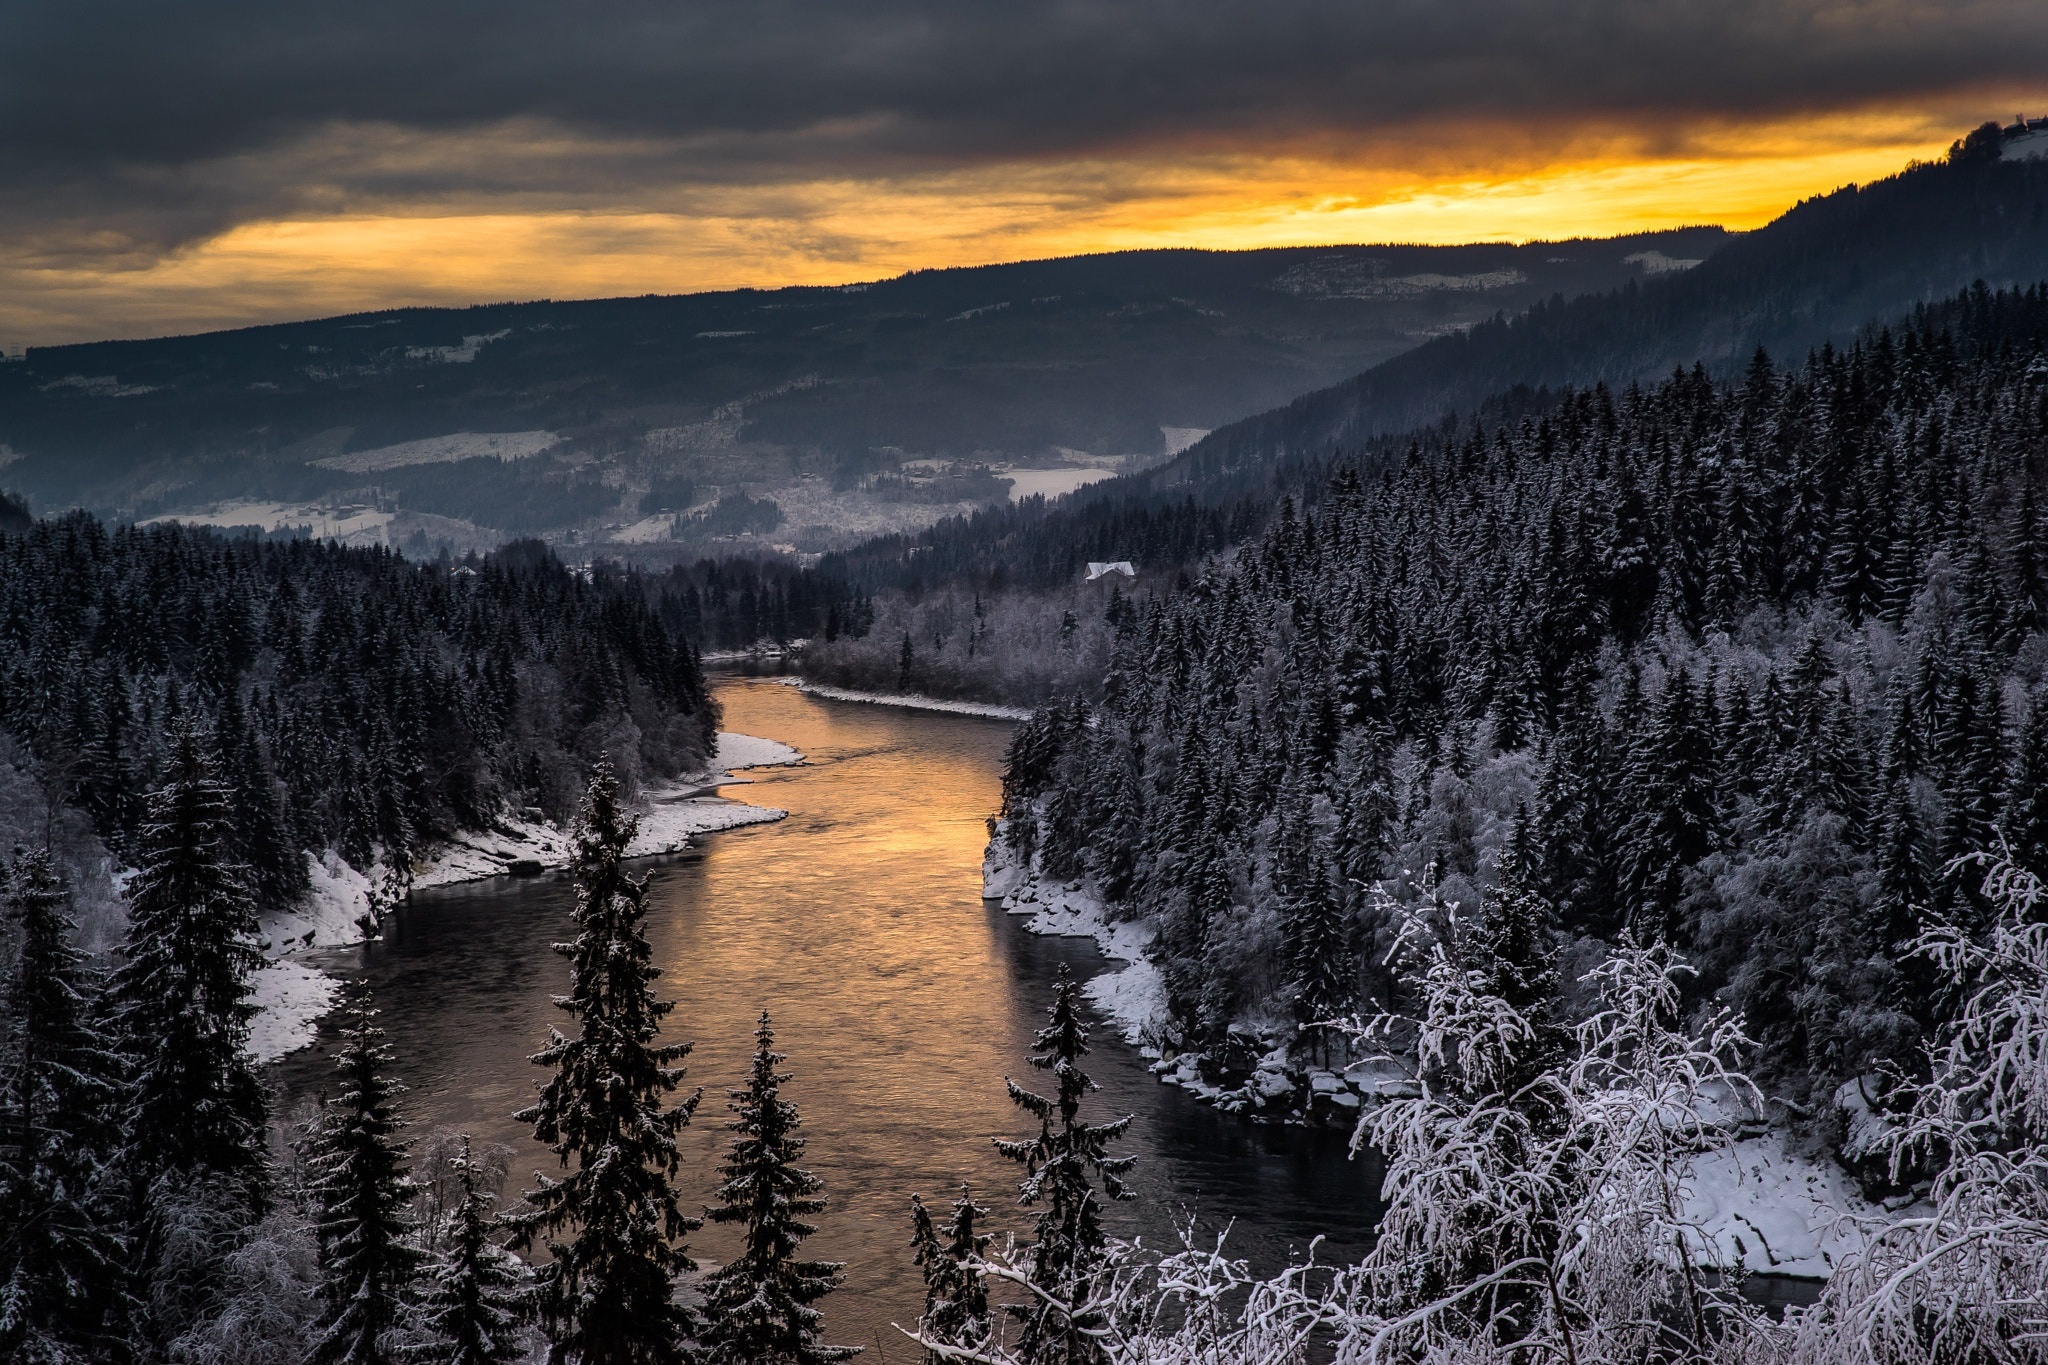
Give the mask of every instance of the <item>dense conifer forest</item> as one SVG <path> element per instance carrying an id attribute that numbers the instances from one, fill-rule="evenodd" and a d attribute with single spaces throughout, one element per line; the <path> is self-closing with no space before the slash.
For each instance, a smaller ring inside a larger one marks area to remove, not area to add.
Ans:
<path id="1" fill-rule="evenodd" d="M 1042 710 L 1015 740 L 1006 781 L 1004 840 L 1059 878 L 1089 876 L 1116 912 L 1156 923 L 1175 1046 L 1209 1052 L 1217 1078 L 1239 1084 L 1264 1035 L 1326 1057 L 1333 1037 L 1313 1024 L 1404 997 L 1391 949 L 1412 912 L 1494 917 L 1503 896 L 1539 909 L 1517 952 L 1590 963 L 1623 938 L 1681 949 L 1700 970 L 1689 995 L 1737 1007 L 1757 1037 L 1754 1075 L 1802 1126 L 1838 1144 L 1846 1134 L 1836 1092 L 1856 1079 L 1914 1070 L 1957 998 L 1907 947 L 1937 925 L 1984 930 L 1991 911 L 1955 859 L 2004 845 L 2021 866 L 2048 871 L 2048 289 L 1966 295 L 1789 366 L 1758 353 L 1740 378 L 1719 383 L 1697 366 L 1650 387 L 1573 389 L 1519 422 L 1417 434 L 1395 460 L 1372 452 L 1281 503 L 1262 532 L 1176 593 L 1110 601 L 1104 681 Z"/>
<path id="2" fill-rule="evenodd" d="M 268 906 L 282 906 L 306 886 L 306 853 L 335 849 L 359 868 L 403 868 L 430 842 L 531 805 L 559 819 L 572 812 L 590 763 L 610 753 L 631 784 L 700 767 L 714 744 L 716 721 L 691 641 L 663 621 L 641 579 L 603 571 L 579 578 L 535 542 L 460 564 L 411 564 L 390 553 L 304 541 L 268 542 L 176 526 L 111 528 L 79 513 L 0 536 L 0 722 L 53 805 L 84 812 L 107 850 L 130 859 L 146 821 L 145 795 L 163 782 L 178 735 L 194 731 L 218 772 L 232 810 L 233 849 Z"/>

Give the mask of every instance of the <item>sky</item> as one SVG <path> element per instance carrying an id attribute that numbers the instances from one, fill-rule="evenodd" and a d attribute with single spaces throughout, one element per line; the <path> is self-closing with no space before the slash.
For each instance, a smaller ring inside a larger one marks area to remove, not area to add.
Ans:
<path id="1" fill-rule="evenodd" d="M 1806 197 L 1931 158 L 1983 119 L 2048 114 L 2048 5 L 2038 0 L 1117 0 L 619 0 L 589 4 L 375 0 L 316 6 L 259 0 L 13 0 L 0 20 L 0 347 L 176 333 L 381 307 L 861 281 L 917 269 L 1140 247 L 1556 239 L 1706 222 L 1752 228 Z"/>

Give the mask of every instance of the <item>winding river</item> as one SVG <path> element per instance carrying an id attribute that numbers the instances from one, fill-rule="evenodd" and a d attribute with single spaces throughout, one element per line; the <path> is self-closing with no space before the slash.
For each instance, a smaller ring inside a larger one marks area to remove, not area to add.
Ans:
<path id="1" fill-rule="evenodd" d="M 707 1199 L 723 1144 L 726 1090 L 743 1076 L 757 1012 L 770 1009 L 810 1144 L 806 1164 L 825 1180 L 829 1207 L 808 1250 L 846 1263 L 843 1288 L 825 1303 L 830 1340 L 868 1346 L 867 1360 L 915 1360 L 890 1323 L 911 1323 L 921 1303 L 921 1283 L 907 1253 L 909 1195 L 942 1207 L 967 1180 L 999 1229 L 1026 1233 L 1029 1214 L 1015 1205 L 1016 1170 L 993 1152 L 991 1135 L 1023 1135 L 1029 1126 L 1004 1093 L 1005 1075 L 1043 1083 L 1024 1063 L 1060 964 L 1087 976 L 1105 965 L 1091 942 L 1034 937 L 980 897 L 979 864 L 1011 726 L 997 721 L 818 700 L 770 680 L 729 676 L 717 683 L 729 730 L 783 740 L 808 756 L 803 766 L 755 771 L 724 795 L 790 811 L 787 820 L 710 836 L 700 856 L 651 860 L 649 934 L 674 1011 L 671 1035 L 694 1041 L 687 1078 L 706 1095 L 686 1138 L 685 1199 Z M 526 1060 L 560 1016 L 548 997 L 566 986 L 566 964 L 548 946 L 567 932 L 571 888 L 560 877 L 486 882 L 420 893 L 373 944 L 327 955 L 329 969 L 373 978 L 416 1136 L 447 1126 L 515 1148 L 509 1198 L 551 1159 L 510 1116 L 530 1100 L 542 1074 Z M 1230 1246 L 1262 1268 L 1274 1268 L 1325 1235 L 1324 1259 L 1362 1252 L 1374 1217 L 1377 1165 L 1347 1160 L 1342 1134 L 1249 1124 L 1155 1081 L 1142 1058 L 1103 1025 L 1089 1068 L 1101 1086 L 1094 1113 L 1136 1115 L 1122 1149 L 1139 1155 L 1135 1200 L 1112 1209 L 1112 1229 L 1159 1244 L 1189 1215 L 1210 1231 L 1231 1223 Z M 274 1068 L 287 1108 L 328 1087 L 330 1035 L 318 1050 L 296 1053 Z M 701 1260 L 726 1255 L 730 1233 L 707 1227 L 690 1244 Z"/>

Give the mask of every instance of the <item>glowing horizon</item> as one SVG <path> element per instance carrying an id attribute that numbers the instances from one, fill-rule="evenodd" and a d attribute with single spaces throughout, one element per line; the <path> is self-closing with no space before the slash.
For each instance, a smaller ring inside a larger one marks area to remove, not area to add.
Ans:
<path id="1" fill-rule="evenodd" d="M 828 177 L 645 190 L 591 206 L 533 193 L 292 213 L 244 221 L 160 254 L 82 253 L 13 260 L 0 267 L 0 345 L 20 346 L 183 333 L 398 307 L 859 283 L 919 270 L 1150 248 L 1252 249 L 1288 246 L 1565 240 L 1713 224 L 1740 231 L 1761 225 L 1803 199 L 1899 172 L 1911 161 L 1938 158 L 1967 125 L 1950 103 L 1938 108 L 1696 128 L 1667 148 L 1614 134 L 1582 134 L 1557 146 L 1521 145 L 1484 127 L 1451 130 L 1390 157 L 1386 148 L 1174 149 L 1116 157 L 1019 161 L 897 176 Z"/>

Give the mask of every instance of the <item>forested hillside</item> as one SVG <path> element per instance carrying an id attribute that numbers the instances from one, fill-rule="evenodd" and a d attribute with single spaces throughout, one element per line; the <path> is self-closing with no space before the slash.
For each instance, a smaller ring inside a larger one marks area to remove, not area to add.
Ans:
<path id="1" fill-rule="evenodd" d="M 919 590 L 954 578 L 1043 589 L 1072 581 L 1089 560 L 1132 559 L 1142 565 L 1172 564 L 1237 541 L 1315 461 L 1402 456 L 1408 431 L 1446 419 L 1513 422 L 1549 407 L 1564 387 L 1656 381 L 1676 367 L 1704 363 L 1716 377 L 1736 375 L 1757 347 L 1792 361 L 1826 342 L 1845 345 L 1867 324 L 1950 296 L 1975 281 L 2024 287 L 2048 275 L 2048 160 L 2006 161 L 1959 149 L 1956 158 L 1801 204 L 1770 225 L 1735 239 L 1694 268 L 1578 299 L 1555 298 L 1429 342 L 1336 386 L 1219 429 L 1173 460 L 1150 471 L 1092 486 L 1054 505 L 1023 503 L 941 523 L 926 533 L 877 539 L 837 562 L 862 584 Z"/>
<path id="2" fill-rule="evenodd" d="M 111 529 L 81 513 L 0 535 L 0 728 L 19 746 L 52 803 L 86 811 L 97 834 L 116 855 L 131 856 L 144 832 L 147 794 L 162 784 L 180 734 L 195 732 L 230 797 L 235 856 L 255 873 L 266 905 L 288 903 L 307 883 L 306 852 L 335 849 L 360 869 L 405 866 L 424 845 L 529 805 L 561 818 L 572 811 L 589 765 L 607 754 L 630 784 L 702 766 L 717 728 L 692 643 L 663 623 L 639 578 L 602 572 L 579 578 L 532 542 L 462 565 L 408 563 L 393 554 L 308 541 L 269 542 L 171 526 Z"/>
<path id="3" fill-rule="evenodd" d="M 1311 1025 L 1401 994 L 1388 950 L 1404 915 L 1500 918 L 1504 902 L 1534 908 L 1535 928 L 1506 949 L 1552 990 L 1578 973 L 1537 970 L 1553 942 L 1566 963 L 1594 961 L 1622 936 L 1674 944 L 1702 969 L 1693 992 L 1739 1007 L 1760 1044 L 1754 1071 L 1794 1116 L 1839 1140 L 1838 1086 L 1891 1065 L 1910 1073 L 1953 1000 L 1905 946 L 1925 929 L 1982 926 L 1989 908 L 1953 859 L 2005 843 L 2025 867 L 2048 866 L 2048 289 L 1972 293 L 1789 366 L 1760 355 L 1725 383 L 1697 367 L 1649 388 L 1567 390 L 1541 414 L 1487 429 L 1422 432 L 1393 465 L 1364 475 L 1346 464 L 1302 505 L 1285 502 L 1261 535 L 1182 591 L 1119 606 L 1100 694 L 1068 696 L 1019 732 L 1007 776 L 1004 839 L 1058 877 L 1088 876 L 1118 914 L 1154 923 L 1177 1045 L 1240 1060 L 1253 1033 L 1318 1051 L 1331 1041 Z M 1553 996 L 1540 1011 L 1572 1018 L 1575 1002 Z"/>
<path id="4" fill-rule="evenodd" d="M 126 518 L 211 511 L 216 502 L 353 503 L 518 535 L 575 528 L 587 538 L 745 486 L 757 494 L 806 485 L 782 537 L 860 529 L 811 504 L 874 475 L 898 480 L 901 462 L 1159 458 L 1173 448 L 1163 426 L 1198 433 L 1333 382 L 1437 334 L 1546 297 L 1609 290 L 1669 262 L 1707 258 L 1730 234 L 1706 227 L 1591 241 L 1457 246 L 1312 247 L 1238 252 L 1142 251 L 945 270 L 845 286 L 395 310 L 190 336 L 31 348 L 19 363 L 0 365 L 0 462 L 41 511 L 75 505 Z M 928 501 L 969 504 L 1003 496 L 1001 487 L 920 490 Z M 940 514 L 894 505 L 895 525 L 924 525 Z"/>

